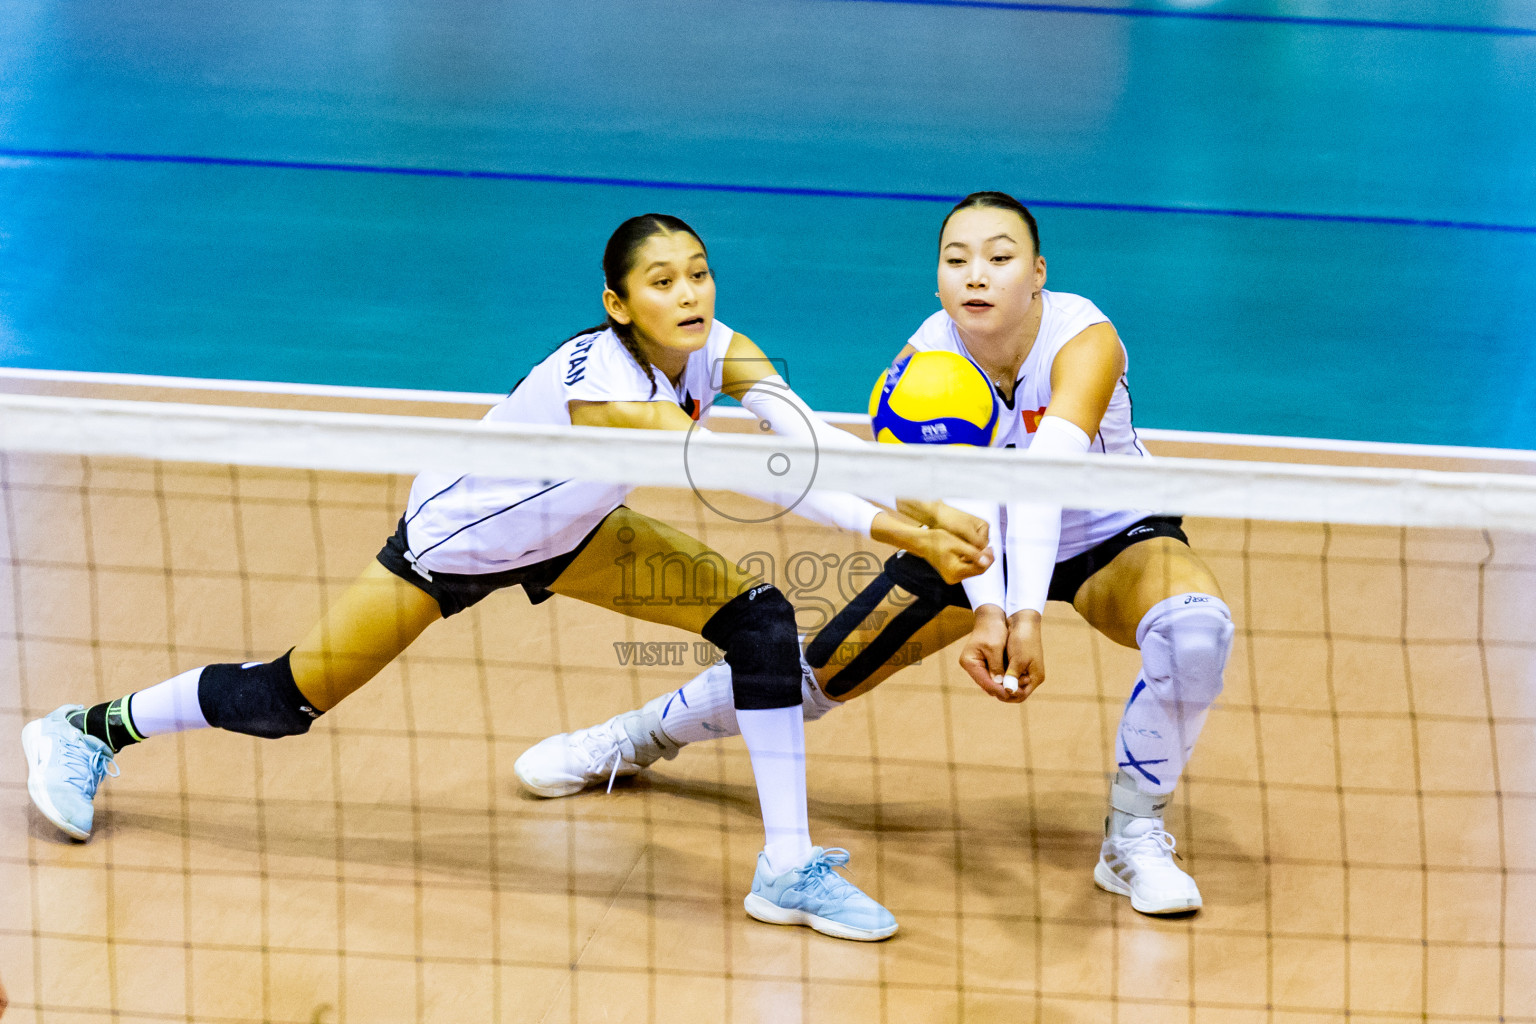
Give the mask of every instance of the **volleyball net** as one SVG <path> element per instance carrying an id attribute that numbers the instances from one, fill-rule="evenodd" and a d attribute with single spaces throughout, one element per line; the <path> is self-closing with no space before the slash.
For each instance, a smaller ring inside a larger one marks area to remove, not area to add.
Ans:
<path id="1" fill-rule="evenodd" d="M 813 489 L 936 500 L 960 498 L 1058 503 L 1070 508 L 1139 508 L 1155 513 L 1298 522 L 1536 532 L 1536 476 L 1361 466 L 1333 466 L 1101 455 L 1020 458 L 1017 452 L 961 446 L 885 445 L 854 449 L 774 436 L 644 431 L 449 420 L 420 417 L 28 396 L 0 396 L 0 449 L 11 452 L 361 473 L 409 475 L 427 471 L 614 482 L 705 491 L 728 490 L 796 496 Z"/>
<path id="2" fill-rule="evenodd" d="M 698 538 L 749 574 L 777 583 L 812 633 L 872 579 L 889 550 L 733 493 L 839 491 L 934 499 L 1036 500 L 1183 515 L 1192 545 L 1218 578 L 1239 630 L 1225 685 L 1171 812 L 1181 851 L 1217 909 L 1199 928 L 1234 944 L 1264 942 L 1278 979 L 1302 941 L 1371 963 L 1422 969 L 1418 1006 L 1472 998 L 1466 1020 L 1531 1006 L 1536 937 L 1524 923 L 1536 875 L 1536 479 L 1516 452 L 1496 472 L 1173 457 L 1022 458 L 1018 452 L 895 445 L 832 449 L 761 434 L 752 420 L 725 414 L 709 437 L 346 412 L 0 395 L 0 537 L 8 579 L 0 582 L 0 708 L 14 725 L 64 703 L 107 700 L 200 664 L 270 658 L 291 647 L 393 534 L 419 471 L 636 484 L 631 506 Z M 601 721 L 685 681 L 718 653 L 677 630 L 567 600 L 533 603 L 514 591 L 434 626 L 374 682 L 283 748 L 221 734 L 133 749 L 101 799 L 104 827 L 137 836 L 122 856 L 197 878 L 259 878 L 266 894 L 319 884 L 346 895 L 336 943 L 355 951 L 364 932 L 429 990 L 437 963 L 572 971 L 595 927 L 576 907 L 681 870 L 700 836 L 759 838 L 745 752 L 733 741 L 656 766 L 643 818 L 622 803 L 541 805 L 516 797 L 511 761 L 541 737 Z M 916 838 L 938 830 L 969 850 L 1000 849 L 1037 895 L 1015 933 L 1050 953 L 1045 930 L 1082 924 L 1049 900 L 1058 861 L 1092 861 L 1115 724 L 1136 672 L 1136 654 L 1099 638 L 1064 604 L 1047 610 L 1048 683 L 1019 712 L 983 698 L 946 651 L 900 672 L 870 698 L 807 728 L 814 828 L 849 846 L 888 850 L 879 885 L 894 899 L 938 884 L 947 914 L 980 913 L 996 895 Z M 232 965 L 321 956 L 277 896 L 262 896 L 260 941 L 205 940 Z M 510 932 L 472 947 L 437 934 L 424 892 Z M 650 852 L 657 878 L 610 877 L 582 860 L 585 841 Z M 1451 954 L 1489 960 L 1498 979 L 1472 996 L 1427 965 Z M 564 919 L 568 938 L 540 946 L 515 933 L 518 906 Z M 41 911 L 29 927 L 0 921 L 0 935 L 43 952 L 56 928 Z M 185 889 L 145 888 L 134 906 L 180 921 Z M 651 940 L 648 969 L 740 975 L 708 958 L 676 964 Z M 7 831 L 2 860 L 26 874 L 26 836 Z M 723 922 L 739 919 L 738 887 L 717 878 Z M 963 985 L 985 987 L 979 954 L 954 969 Z M 414 915 L 393 896 L 399 872 L 418 894 Z M 116 949 L 158 949 L 158 939 L 115 935 Z M 1401 921 L 1366 908 L 1406 902 L 1416 908 Z M 1312 1004 L 1272 989 L 1254 1006 Z M 1342 907 L 1340 921 L 1317 923 L 1318 906 Z M 1240 921 L 1219 909 L 1248 892 Z M 198 890 L 198 902 L 227 899 L 215 884 Z M 503 874 L 499 863 L 544 866 Z"/>
<path id="3" fill-rule="evenodd" d="M 1536 463 L 1513 451 L 1500 466 L 1528 472 L 1431 469 L 1408 465 L 1338 465 L 1159 456 L 1021 457 L 1020 452 L 954 446 L 825 444 L 774 435 L 739 407 L 715 410 L 708 430 L 683 433 L 517 424 L 425 416 L 12 394 L 0 396 L 0 452 L 17 637 L 41 612 L 33 595 L 59 583 L 20 579 L 48 567 L 82 571 L 97 591 L 122 568 L 172 582 L 218 579 L 280 586 L 283 579 L 323 581 L 322 595 L 296 605 L 314 612 L 396 529 L 416 473 L 529 480 L 533 499 L 549 484 L 607 494 L 616 483 L 636 488 L 631 505 L 710 544 L 747 577 L 776 583 L 803 607 L 802 628 L 812 633 L 835 607 L 852 600 L 879 545 L 788 513 L 818 490 L 933 500 L 1045 501 L 1069 508 L 1134 509 L 1187 517 L 1199 551 L 1219 562 L 1238 546 L 1228 577 L 1248 581 L 1255 569 L 1253 545 L 1297 546 L 1324 561 L 1377 567 L 1367 614 L 1380 612 L 1375 592 L 1395 589 L 1406 643 L 1409 621 L 1455 601 L 1432 580 L 1431 564 L 1454 576 L 1475 572 L 1499 590 L 1477 624 L 1536 599 L 1524 571 L 1536 556 Z M 616 571 L 614 609 L 634 601 L 633 580 Z M 573 514 L 569 502 L 539 511 L 547 534 L 569 529 L 547 517 Z M 169 620 L 155 631 L 191 639 L 184 625 Z M 1315 594 L 1318 583 L 1289 580 L 1284 589 Z M 491 502 L 478 512 L 489 522 L 506 511 Z M 683 568 L 670 567 L 686 587 L 698 581 Z M 112 617 L 104 606 L 88 617 L 98 624 Z M 1295 599 L 1294 615 L 1320 601 Z M 1425 552 L 1424 573 L 1413 570 L 1416 552 Z M 276 576 L 260 568 L 277 562 L 286 570 Z"/>

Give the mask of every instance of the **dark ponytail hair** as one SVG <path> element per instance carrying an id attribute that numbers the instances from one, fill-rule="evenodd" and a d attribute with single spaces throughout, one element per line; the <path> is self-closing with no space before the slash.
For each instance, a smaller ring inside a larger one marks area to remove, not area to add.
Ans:
<path id="1" fill-rule="evenodd" d="M 633 268 L 638 250 L 647 240 L 657 235 L 684 233 L 693 237 L 704 248 L 699 234 L 680 218 L 666 214 L 648 213 L 625 220 L 612 234 L 605 247 L 602 262 L 605 286 L 622 298 L 627 298 L 626 277 Z M 575 337 L 607 329 L 612 330 L 638 365 L 646 372 L 652 386 L 651 395 L 655 395 L 657 384 L 653 367 L 645 356 L 634 335 L 633 324 L 619 324 L 609 316 L 602 323 L 578 333 Z"/>
<path id="2" fill-rule="evenodd" d="M 982 191 L 969 194 L 950 210 L 941 225 L 940 238 L 941 246 L 943 232 L 949 220 L 956 212 L 975 207 L 1002 209 L 1016 213 L 1027 224 L 1033 243 L 1036 256 L 1041 253 L 1038 227 L 1035 218 L 1025 206 L 1009 194 L 995 191 Z"/>

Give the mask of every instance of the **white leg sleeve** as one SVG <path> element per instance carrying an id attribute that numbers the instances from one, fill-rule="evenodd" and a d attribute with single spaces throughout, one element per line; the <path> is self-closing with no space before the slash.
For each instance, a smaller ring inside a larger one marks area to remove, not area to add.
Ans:
<path id="1" fill-rule="evenodd" d="M 736 713 L 749 751 L 765 829 L 765 848 L 771 870 L 778 874 L 804 864 L 810 857 L 812 848 L 808 827 L 803 719 L 801 707 L 795 707 L 760 710 L 740 710 Z"/>
<path id="2" fill-rule="evenodd" d="M 734 705 L 731 670 L 728 664 L 710 666 L 681 688 L 653 699 L 646 707 L 657 712 L 662 729 L 668 739 L 679 745 L 739 735 L 740 730 Z M 810 722 L 818 720 L 840 703 L 824 694 L 816 682 L 813 672 L 801 656 L 803 721 Z"/>
<path id="3" fill-rule="evenodd" d="M 1120 770 L 1145 794 L 1172 793 L 1213 703 L 1220 694 L 1234 631 L 1229 609 L 1219 598 L 1204 594 L 1180 594 L 1156 604 L 1138 626 L 1137 640 L 1142 652 L 1143 666 L 1124 711 L 1117 736 L 1117 761 Z"/>
<path id="4" fill-rule="evenodd" d="M 668 738 L 680 745 L 699 741 L 738 735 L 740 731 L 734 704 L 731 669 L 724 663 L 707 668 L 679 689 L 655 698 L 651 703 L 659 711 L 661 728 Z"/>
<path id="5" fill-rule="evenodd" d="M 145 738 L 210 727 L 201 709 L 198 690 L 203 666 L 178 675 L 168 680 L 132 694 L 129 700 L 129 714 L 138 733 Z"/>

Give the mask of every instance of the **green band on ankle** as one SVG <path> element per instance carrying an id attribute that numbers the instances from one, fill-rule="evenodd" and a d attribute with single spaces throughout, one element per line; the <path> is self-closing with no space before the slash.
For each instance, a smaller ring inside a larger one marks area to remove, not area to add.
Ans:
<path id="1" fill-rule="evenodd" d="M 131 708 L 132 694 L 121 698 L 113 704 L 121 704 L 121 715 L 122 723 L 132 737 L 135 742 L 141 742 L 144 738 L 137 729 L 132 717 Z"/>

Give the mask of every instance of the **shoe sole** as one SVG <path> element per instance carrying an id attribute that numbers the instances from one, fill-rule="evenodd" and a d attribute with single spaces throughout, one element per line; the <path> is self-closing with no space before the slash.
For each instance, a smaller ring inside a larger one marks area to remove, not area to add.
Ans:
<path id="1" fill-rule="evenodd" d="M 527 756 L 527 751 L 514 762 L 513 770 L 522 787 L 531 794 L 542 798 L 551 799 L 564 797 L 577 794 L 591 786 L 606 782 L 606 779 L 589 782 L 580 780 L 568 780 L 556 782 L 541 782 L 531 775 L 526 768 L 523 758 Z M 638 770 L 634 771 L 625 771 L 621 770 L 616 777 L 623 778 L 638 774 Z"/>
<path id="2" fill-rule="evenodd" d="M 582 791 L 586 786 L 580 783 L 561 785 L 541 785 L 534 782 L 513 767 L 522 787 L 532 795 L 542 798 L 549 799 L 558 798 L 573 795 Z"/>
<path id="3" fill-rule="evenodd" d="M 41 740 L 41 720 L 35 720 L 24 726 L 21 735 L 23 751 L 28 763 L 28 793 L 39 812 L 63 832 L 77 840 L 84 841 L 89 839 L 90 833 L 84 832 L 68 823 L 52 803 L 40 774 L 41 762 L 38 747 Z"/>
<path id="4" fill-rule="evenodd" d="M 1141 900 L 1133 892 L 1131 888 L 1119 880 L 1101 860 L 1096 866 L 1094 872 L 1094 880 L 1096 885 L 1105 891 L 1129 897 L 1133 908 L 1140 913 L 1154 916 L 1187 913 L 1201 909 L 1203 901 L 1199 896 L 1189 899 L 1160 903 L 1154 903 Z"/>
<path id="5" fill-rule="evenodd" d="M 782 908 L 755 893 L 749 893 L 744 902 L 745 911 L 756 920 L 770 924 L 807 926 L 820 933 L 847 940 L 872 942 L 884 940 L 895 934 L 900 924 L 892 924 L 888 929 L 876 930 L 856 928 L 800 910 Z"/>

